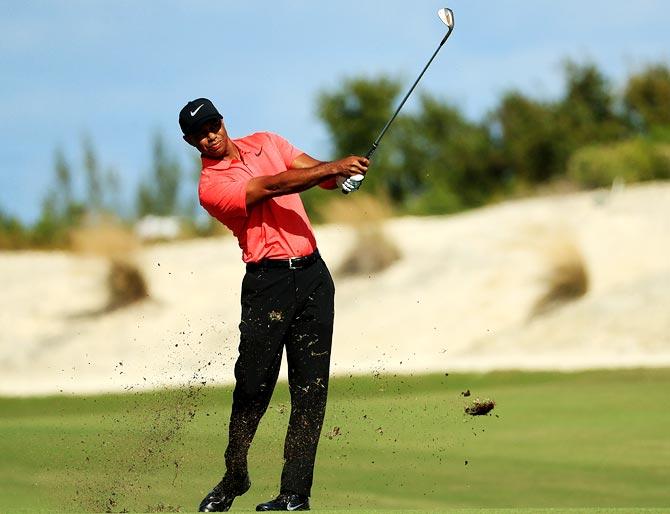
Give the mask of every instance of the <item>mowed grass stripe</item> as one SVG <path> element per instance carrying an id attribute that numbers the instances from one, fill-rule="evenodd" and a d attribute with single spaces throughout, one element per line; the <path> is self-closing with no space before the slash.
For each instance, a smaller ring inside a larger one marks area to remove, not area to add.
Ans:
<path id="1" fill-rule="evenodd" d="M 370 512 L 386 509 L 452 510 L 466 508 L 525 509 L 559 508 L 593 512 L 670 507 L 670 447 L 667 393 L 670 389 L 670 369 L 554 373 L 505 373 L 333 378 L 330 399 L 319 455 L 312 508 Z M 221 475 L 230 406 L 231 388 L 192 388 L 148 393 L 81 397 L 73 396 L 0 400 L 0 511 L 14 512 L 171 509 L 192 510 Z M 286 384 L 279 385 L 250 453 L 253 488 L 235 502 L 234 510 L 249 510 L 277 493 L 283 439 L 290 409 Z M 465 402 L 478 397 L 491 397 L 498 403 L 492 415 L 476 418 L 463 414 Z M 471 398 L 460 395 L 469 388 Z"/>

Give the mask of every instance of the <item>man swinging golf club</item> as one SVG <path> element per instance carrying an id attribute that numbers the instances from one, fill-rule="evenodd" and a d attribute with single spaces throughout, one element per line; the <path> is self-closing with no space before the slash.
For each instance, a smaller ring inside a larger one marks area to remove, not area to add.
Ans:
<path id="1" fill-rule="evenodd" d="M 340 188 L 347 195 L 361 186 L 371 158 L 388 129 L 454 29 L 454 17 L 451 9 L 443 8 L 437 12 L 448 31 L 393 115 L 384 127 L 365 157 L 352 156 L 333 162 L 320 162 L 297 149 L 277 134 L 260 133 L 234 140 L 229 138 L 219 113 L 209 100 L 202 98 L 188 103 L 180 112 L 179 121 L 186 141 L 202 153 L 202 170 L 199 186 L 200 202 L 207 211 L 233 231 L 239 242 L 247 269 L 242 285 L 239 357 L 235 366 L 236 385 L 234 390 L 228 447 L 225 453 L 226 474 L 200 504 L 200 512 L 228 511 L 235 497 L 245 493 L 251 487 L 247 467 L 247 454 L 260 420 L 266 410 L 276 382 L 284 346 L 287 354 L 291 412 L 284 450 L 284 463 L 279 497 L 257 506 L 258 511 L 308 510 L 315 457 L 326 405 L 334 310 L 334 286 L 327 268 L 317 250 L 313 233 L 298 193 L 318 185 L 328 189 Z"/>
<path id="2" fill-rule="evenodd" d="M 332 162 L 321 162 L 300 151 L 279 135 L 263 132 L 236 139 L 229 138 L 220 114 L 210 100 L 201 98 L 190 102 L 180 111 L 179 120 L 185 141 L 200 151 L 202 159 L 199 193 L 200 203 L 210 214 L 230 229 L 238 240 L 247 269 L 242 283 L 239 355 L 235 367 L 235 384 L 225 460 L 226 470 L 222 479 L 202 501 L 199 508 L 201 512 L 228 512 L 235 497 L 244 494 L 251 486 L 247 465 L 247 454 L 260 420 L 267 408 L 277 380 L 284 347 L 287 355 L 291 412 L 284 450 L 284 463 L 279 497 L 257 506 L 258 511 L 308 510 L 315 458 L 326 406 L 334 312 L 334 286 L 329 272 L 317 249 L 314 234 L 298 193 L 315 186 L 352 192 L 360 186 L 360 180 L 347 180 L 353 176 L 365 176 L 369 159 L 353 156 Z"/>

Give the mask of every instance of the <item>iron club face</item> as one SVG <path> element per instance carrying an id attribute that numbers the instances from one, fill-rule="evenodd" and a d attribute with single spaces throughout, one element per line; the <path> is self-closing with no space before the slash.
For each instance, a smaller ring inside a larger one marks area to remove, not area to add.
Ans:
<path id="1" fill-rule="evenodd" d="M 438 16 L 446 26 L 450 29 L 454 29 L 454 18 L 453 11 L 448 8 L 442 8 L 438 10 Z"/>

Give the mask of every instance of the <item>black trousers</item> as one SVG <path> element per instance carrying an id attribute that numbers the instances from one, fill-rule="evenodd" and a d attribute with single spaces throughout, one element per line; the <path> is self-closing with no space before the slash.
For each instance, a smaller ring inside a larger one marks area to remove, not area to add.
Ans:
<path id="1" fill-rule="evenodd" d="M 289 387 L 291 399 L 291 411 L 284 449 L 284 461 L 280 492 L 310 496 L 315 458 L 326 406 L 334 314 L 334 284 L 325 264 L 319 255 L 313 264 L 303 269 L 263 268 L 247 272 L 242 283 L 239 357 L 235 366 L 236 381 L 229 430 L 229 443 L 225 453 L 226 471 L 224 482 L 232 492 L 239 488 L 247 472 L 247 454 L 261 418 L 266 411 L 277 381 L 284 346 L 287 354 Z"/>

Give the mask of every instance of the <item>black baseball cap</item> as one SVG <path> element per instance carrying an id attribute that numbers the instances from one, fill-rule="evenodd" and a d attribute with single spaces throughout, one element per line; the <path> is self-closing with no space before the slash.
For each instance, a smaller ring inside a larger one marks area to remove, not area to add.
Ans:
<path id="1" fill-rule="evenodd" d="M 222 119 L 221 115 L 211 101 L 205 98 L 200 98 L 189 102 L 181 109 L 179 116 L 179 123 L 184 135 L 188 135 L 197 131 L 203 123 L 212 119 Z"/>

